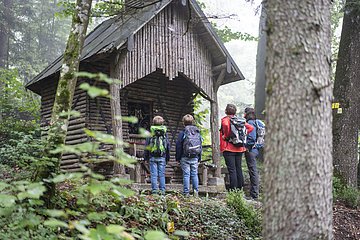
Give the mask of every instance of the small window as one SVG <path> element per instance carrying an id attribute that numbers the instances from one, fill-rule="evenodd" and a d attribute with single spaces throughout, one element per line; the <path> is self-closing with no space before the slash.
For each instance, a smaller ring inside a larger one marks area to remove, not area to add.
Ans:
<path id="1" fill-rule="evenodd" d="M 139 103 L 129 102 L 128 105 L 129 116 L 133 116 L 137 117 L 138 121 L 139 122 L 135 124 L 129 123 L 129 134 L 138 134 L 139 132 L 139 128 L 143 128 L 147 130 L 150 130 L 151 120 L 152 106 L 148 103 Z"/>

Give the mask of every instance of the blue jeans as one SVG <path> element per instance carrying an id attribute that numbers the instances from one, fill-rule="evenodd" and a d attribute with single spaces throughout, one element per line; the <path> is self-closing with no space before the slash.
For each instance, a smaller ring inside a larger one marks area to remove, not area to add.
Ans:
<path id="1" fill-rule="evenodd" d="M 164 157 L 161 157 L 157 158 L 153 157 L 151 158 L 150 159 L 150 167 L 151 181 L 152 193 L 156 193 L 158 192 L 158 188 L 163 193 L 165 193 L 165 171 L 166 161 Z M 159 188 L 158 186 L 158 178 L 159 180 Z"/>
<path id="2" fill-rule="evenodd" d="M 184 188 L 183 193 L 185 194 L 189 194 L 190 190 L 190 177 L 192 180 L 193 190 L 196 191 L 198 191 L 199 180 L 198 179 L 198 159 L 196 158 L 191 158 L 183 157 L 180 162 L 183 173 L 183 184 Z"/>

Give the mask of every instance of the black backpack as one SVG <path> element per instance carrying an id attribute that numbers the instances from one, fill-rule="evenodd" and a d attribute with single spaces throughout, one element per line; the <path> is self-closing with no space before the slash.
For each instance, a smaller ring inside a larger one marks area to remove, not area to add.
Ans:
<path id="1" fill-rule="evenodd" d="M 187 125 L 184 130 L 183 147 L 183 155 L 186 157 L 190 158 L 194 158 L 200 155 L 202 151 L 202 137 L 201 137 L 199 129 L 195 126 L 191 125 Z"/>
<path id="2" fill-rule="evenodd" d="M 245 146 L 246 142 L 246 138 L 247 132 L 245 125 L 246 121 L 245 118 L 237 117 L 238 116 L 234 116 L 230 118 L 230 123 L 231 133 L 229 139 L 228 137 L 228 142 L 232 143 L 235 147 Z"/>
<path id="3" fill-rule="evenodd" d="M 151 126 L 151 130 L 152 136 L 150 139 L 150 151 L 153 157 L 162 157 L 166 153 L 167 147 L 166 131 L 166 127 L 162 126 Z"/>

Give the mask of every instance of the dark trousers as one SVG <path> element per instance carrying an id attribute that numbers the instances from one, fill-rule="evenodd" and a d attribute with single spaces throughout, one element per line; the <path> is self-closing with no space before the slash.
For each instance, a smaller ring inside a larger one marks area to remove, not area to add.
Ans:
<path id="1" fill-rule="evenodd" d="M 244 180 L 241 166 L 242 154 L 243 153 L 237 152 L 231 152 L 225 151 L 223 153 L 229 174 L 230 182 L 229 190 L 239 189 L 241 190 L 243 186 L 244 182 Z"/>
<path id="2" fill-rule="evenodd" d="M 258 150 L 256 148 L 252 148 L 250 147 L 245 153 L 246 162 L 248 167 L 250 178 L 250 196 L 253 198 L 258 198 L 259 192 L 259 176 L 256 163 L 256 158 L 258 154 Z"/>

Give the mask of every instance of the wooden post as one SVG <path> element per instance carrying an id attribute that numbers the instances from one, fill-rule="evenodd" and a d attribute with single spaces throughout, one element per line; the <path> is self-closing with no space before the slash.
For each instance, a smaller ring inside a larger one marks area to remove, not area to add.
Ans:
<path id="1" fill-rule="evenodd" d="M 134 178 L 135 183 L 141 183 L 141 163 L 137 162 L 139 163 L 136 163 L 135 168 L 135 180 Z"/>
<path id="2" fill-rule="evenodd" d="M 120 84 L 119 82 L 115 82 L 110 85 L 110 92 L 111 96 L 110 101 L 111 112 L 112 124 L 112 131 L 115 138 L 121 142 L 123 141 L 122 122 L 121 116 L 120 91 Z M 125 175 L 125 167 L 119 163 L 115 162 L 114 165 L 114 175 Z M 116 73 L 115 68 L 118 68 L 117 63 L 118 65 L 120 61 L 115 61 L 116 64 L 112 64 L 110 68 L 110 76 L 115 79 L 119 78 L 118 77 Z M 116 155 L 116 151 L 123 150 L 122 144 L 118 143 L 114 145 L 114 155 Z M 116 58 L 120 58 L 119 54 Z M 125 54 L 121 55 L 125 56 Z"/>
<path id="3" fill-rule="evenodd" d="M 211 129 L 212 149 L 212 153 L 213 163 L 217 166 L 216 168 L 214 177 L 221 177 L 221 173 L 220 154 L 220 138 L 219 129 L 218 116 L 219 112 L 218 109 L 218 105 L 217 92 L 220 85 L 224 78 L 225 74 L 225 69 L 223 69 L 219 75 L 216 81 L 214 81 L 214 85 L 212 86 L 213 94 L 213 101 L 211 101 L 210 122 Z"/>
<path id="4" fill-rule="evenodd" d="M 208 184 L 208 170 L 206 166 L 203 166 L 202 173 L 203 177 L 202 180 L 202 184 L 203 186 L 207 186 Z"/>

